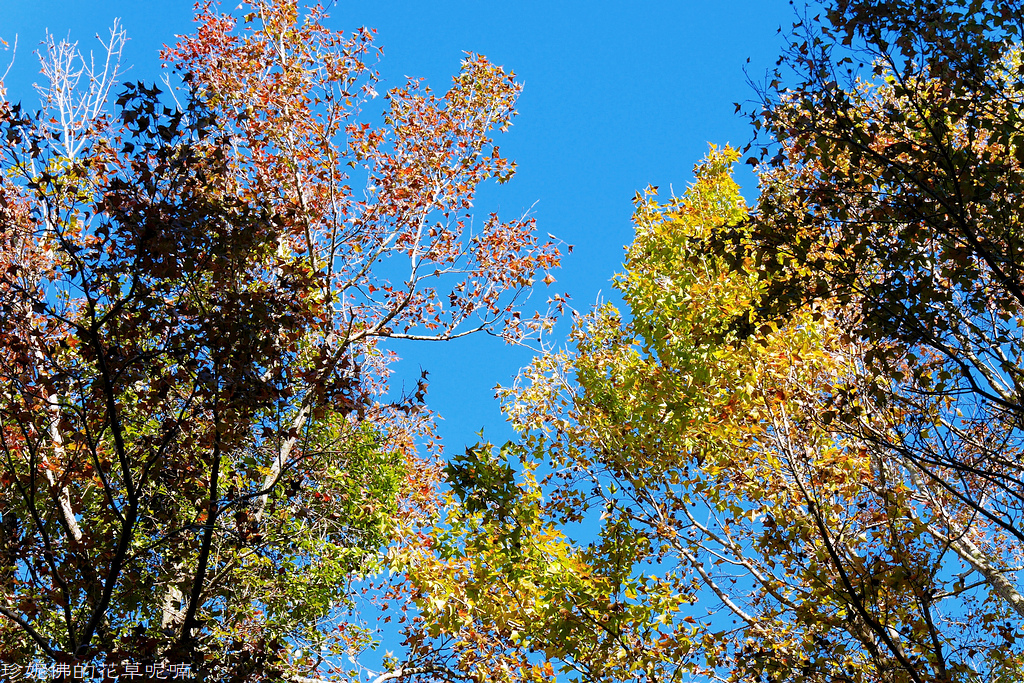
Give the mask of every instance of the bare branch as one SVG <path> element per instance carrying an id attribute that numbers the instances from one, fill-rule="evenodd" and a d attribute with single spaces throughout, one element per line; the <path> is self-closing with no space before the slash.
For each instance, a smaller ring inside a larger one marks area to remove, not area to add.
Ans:
<path id="1" fill-rule="evenodd" d="M 45 54 L 39 54 L 40 66 L 47 83 L 35 86 L 44 109 L 52 112 L 51 130 L 60 136 L 62 150 L 68 159 L 75 159 L 86 143 L 87 133 L 103 112 L 110 93 L 122 74 L 121 59 L 127 38 L 119 19 L 115 19 L 107 42 L 96 36 L 105 51 L 100 66 L 91 51 L 87 60 L 78 48 L 78 43 L 65 39 L 57 42 L 48 31 L 44 42 Z"/>

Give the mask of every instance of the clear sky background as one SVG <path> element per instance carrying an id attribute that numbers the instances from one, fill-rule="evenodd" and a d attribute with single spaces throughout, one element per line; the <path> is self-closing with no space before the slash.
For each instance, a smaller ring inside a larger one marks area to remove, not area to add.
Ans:
<path id="1" fill-rule="evenodd" d="M 436 92 L 446 90 L 466 51 L 479 53 L 515 72 L 525 87 L 513 128 L 497 139 L 503 153 L 517 161 L 519 172 L 509 185 L 486 187 L 477 203 L 481 217 L 493 209 L 510 219 L 532 207 L 539 229 L 575 246 L 549 291 L 540 285 L 531 303 L 541 307 L 550 290 L 570 293 L 574 307 L 586 312 L 599 297 L 615 301 L 609 279 L 622 268 L 623 247 L 632 240 L 632 196 L 650 183 L 680 194 L 692 180 L 692 166 L 706 153 L 708 143 L 746 145 L 752 134 L 748 123 L 734 112 L 734 104 L 755 97 L 746 77 L 762 80 L 783 45 L 775 30 L 789 27 L 795 16 L 788 0 L 581 1 L 395 0 L 341 0 L 329 8 L 332 28 L 376 27 L 385 56 L 378 66 L 385 89 L 403 84 L 405 76 L 424 77 Z M 129 80 L 157 81 L 160 77 L 159 48 L 192 29 L 192 3 L 185 0 L 95 2 L 84 0 L 0 0 L 0 38 L 18 43 L 15 63 L 7 79 L 8 97 L 32 108 L 37 101 L 30 84 L 38 77 L 37 47 L 47 28 L 59 39 L 69 35 L 86 50 L 96 47 L 95 34 L 106 34 L 115 17 L 120 17 L 130 39 L 125 57 Z M 444 417 L 440 430 L 447 447 L 456 452 L 476 441 L 475 433 L 485 427 L 487 438 L 499 442 L 512 436 L 493 397 L 493 386 L 510 383 L 532 353 L 481 337 L 441 344 L 403 343 L 393 347 L 402 357 L 393 384 L 414 386 L 421 367 L 431 372 L 428 403 Z M 736 175 L 749 201 L 757 194 L 746 166 Z M 12 55 L 0 52 L 0 74 Z M 569 326 L 561 325 L 553 341 L 563 339 Z"/>

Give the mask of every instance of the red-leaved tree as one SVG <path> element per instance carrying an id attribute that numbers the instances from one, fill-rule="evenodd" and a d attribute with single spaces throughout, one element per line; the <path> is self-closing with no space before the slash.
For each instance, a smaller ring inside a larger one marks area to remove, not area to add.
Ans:
<path id="1" fill-rule="evenodd" d="M 387 93 L 383 126 L 359 121 L 360 105 L 377 95 L 372 30 L 343 34 L 326 28 L 323 9 L 303 10 L 288 0 L 258 0 L 239 15 L 223 14 L 210 2 L 197 8 L 196 31 L 162 54 L 182 86 L 167 92 L 140 83 L 122 87 L 112 115 L 103 106 L 114 84 L 123 32 L 112 32 L 106 71 L 84 69 L 74 45 L 47 43 L 40 112 L 0 101 L 0 448 L 0 662 L 12 672 L 45 661 L 53 678 L 74 678 L 74 665 L 147 666 L 152 675 L 184 663 L 205 680 L 296 680 L 325 673 L 332 658 L 358 648 L 367 634 L 346 622 L 356 578 L 382 567 L 384 549 L 431 510 L 440 468 L 415 445 L 430 429 L 423 380 L 407 398 L 387 400 L 388 339 L 444 340 L 484 331 L 515 341 L 551 323 L 544 315 L 524 320 L 517 309 L 537 275 L 559 265 L 556 244 L 537 242 L 531 218 L 503 221 L 493 214 L 474 227 L 469 211 L 480 182 L 508 180 L 515 168 L 492 143 L 491 132 L 508 128 L 521 85 L 482 56 L 469 55 L 443 97 L 414 80 Z"/>

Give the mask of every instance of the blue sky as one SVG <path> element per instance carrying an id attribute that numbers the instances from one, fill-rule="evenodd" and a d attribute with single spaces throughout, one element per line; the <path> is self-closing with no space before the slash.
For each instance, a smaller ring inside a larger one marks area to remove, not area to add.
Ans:
<path id="1" fill-rule="evenodd" d="M 734 104 L 754 97 L 743 68 L 756 80 L 772 67 L 782 42 L 775 29 L 792 24 L 794 10 L 787 0 L 752 0 L 627 2 L 434 0 L 340 1 L 330 8 L 332 28 L 375 27 L 385 55 L 379 66 L 385 88 L 401 85 L 405 76 L 423 77 L 436 90 L 445 91 L 465 52 L 481 53 L 516 73 L 525 86 L 514 127 L 498 140 L 504 153 L 517 161 L 519 172 L 511 184 L 486 187 L 477 205 L 481 216 L 494 209 L 510 218 L 532 207 L 541 234 L 550 233 L 576 248 L 558 273 L 551 291 L 568 292 L 576 309 L 585 311 L 600 297 L 615 300 L 609 279 L 620 269 L 624 246 L 633 238 L 630 217 L 634 193 L 650 184 L 680 193 L 692 179 L 692 167 L 706 152 L 708 143 L 742 145 L 750 139 L 750 126 L 734 112 Z M 33 106 L 36 98 L 30 87 L 39 70 L 34 51 L 48 28 L 58 39 L 69 35 L 88 50 L 119 16 L 130 38 L 125 61 L 132 66 L 127 79 L 153 81 L 160 77 L 158 48 L 191 29 L 192 2 L 177 0 L 150 2 L 63 0 L 0 0 L 0 37 L 18 43 L 16 59 L 7 81 L 8 97 Z M 404 343 L 393 347 L 405 360 L 396 368 L 395 383 L 413 386 L 421 366 L 432 374 L 428 403 L 445 418 L 439 429 L 448 447 L 459 453 L 482 427 L 495 442 L 512 437 L 492 396 L 495 384 L 509 384 L 532 354 L 488 337 L 443 344 Z M 737 176 L 748 199 L 754 198 L 753 178 L 744 167 Z M 542 305 L 547 293 L 542 285 L 531 303 Z M 0 73 L 12 54 L 0 52 Z"/>

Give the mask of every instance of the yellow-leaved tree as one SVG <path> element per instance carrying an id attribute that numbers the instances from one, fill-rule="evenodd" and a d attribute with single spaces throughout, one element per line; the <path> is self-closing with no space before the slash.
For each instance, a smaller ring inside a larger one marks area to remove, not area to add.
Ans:
<path id="1" fill-rule="evenodd" d="M 629 315 L 606 303 L 576 320 L 570 348 L 538 357 L 501 396 L 521 439 L 500 449 L 482 443 L 449 465 L 449 513 L 429 544 L 404 557 L 429 633 L 461 653 L 465 672 L 489 680 L 666 681 L 704 675 L 708 680 L 857 681 L 1010 680 L 1019 670 L 1014 588 L 1008 579 L 998 534 L 894 451 L 863 435 L 894 430 L 907 415 L 872 402 L 882 380 L 864 368 L 865 342 L 846 332 L 845 309 L 825 299 L 763 323 L 757 314 L 775 278 L 792 277 L 789 262 L 762 268 L 771 255 L 737 264 L 721 256 L 721 234 L 741 242 L 752 221 L 731 172 L 739 152 L 713 147 L 684 196 L 660 203 L 652 191 L 636 197 L 636 235 L 617 283 Z"/>

